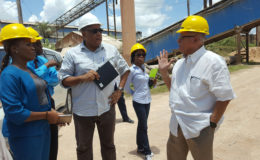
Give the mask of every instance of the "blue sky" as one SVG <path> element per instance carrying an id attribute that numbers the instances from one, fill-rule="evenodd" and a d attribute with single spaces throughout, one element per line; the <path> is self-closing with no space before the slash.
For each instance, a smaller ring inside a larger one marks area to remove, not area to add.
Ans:
<path id="1" fill-rule="evenodd" d="M 148 36 L 186 17 L 187 17 L 187 0 L 135 0 L 135 4 L 136 26 L 137 30 L 142 32 L 144 37 Z M 51 22 L 57 18 L 65 12 L 80 2 L 82 0 L 21 0 L 22 9 L 23 17 L 24 22 L 47 21 Z M 0 20 L 12 21 L 16 22 L 18 21 L 17 14 L 16 0 L 0 0 L 0 4 L 2 4 L 0 7 L 1 12 L 0 16 Z M 104 3 L 90 12 L 94 15 L 100 20 L 103 25 L 103 28 L 107 28 L 106 13 L 105 7 L 105 3 Z M 191 15 L 199 11 L 203 8 L 203 0 L 190 0 L 190 5 Z M 119 8 L 120 4 L 116 5 L 116 15 L 117 29 L 121 29 L 121 21 L 120 12 Z M 112 0 L 108 0 L 111 8 L 109 10 L 110 28 L 113 29 L 112 4 Z M 72 25 L 76 25 L 78 24 L 77 20 L 70 24 Z M 221 0 L 213 0 L 213 4 L 219 1 Z M 118 4 L 121 1 L 118 0 Z"/>

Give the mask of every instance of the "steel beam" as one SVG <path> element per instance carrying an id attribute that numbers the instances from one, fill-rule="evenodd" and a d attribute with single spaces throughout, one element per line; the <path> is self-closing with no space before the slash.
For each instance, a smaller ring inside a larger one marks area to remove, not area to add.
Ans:
<path id="1" fill-rule="evenodd" d="M 83 0 L 74 7 L 62 15 L 53 22 L 51 23 L 56 26 L 56 30 L 58 30 L 62 28 L 66 25 L 72 22 L 82 16 L 96 7 L 106 1 L 104 0 L 92 0 L 86 1 L 88 0 Z"/>

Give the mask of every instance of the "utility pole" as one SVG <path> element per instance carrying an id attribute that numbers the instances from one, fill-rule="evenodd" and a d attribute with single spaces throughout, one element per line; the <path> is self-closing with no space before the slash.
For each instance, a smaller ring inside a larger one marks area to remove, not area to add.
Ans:
<path id="1" fill-rule="evenodd" d="M 237 54 L 235 55 L 236 59 L 236 64 L 240 64 L 242 60 L 241 59 L 241 32 L 242 30 L 240 26 L 235 26 L 236 37 L 237 49 Z"/>
<path id="2" fill-rule="evenodd" d="M 211 8 L 212 4 L 212 0 L 209 0 L 209 5 Z"/>
<path id="3" fill-rule="evenodd" d="M 18 15 L 19 23 L 23 24 L 22 12 L 20 0 L 16 0 L 18 12 Z"/>
<path id="4" fill-rule="evenodd" d="M 106 12 L 107 20 L 107 24 L 108 36 L 110 35 L 109 24 L 109 20 L 108 9 L 108 5 L 107 0 L 106 1 Z"/>
<path id="5" fill-rule="evenodd" d="M 188 16 L 190 16 L 190 5 L 189 0 L 187 0 L 187 6 Z"/>
<path id="6" fill-rule="evenodd" d="M 204 4 L 203 2 L 204 6 L 204 9 L 208 8 L 207 7 L 207 0 L 203 0 Z"/>
<path id="7" fill-rule="evenodd" d="M 117 35 L 116 24 L 115 9 L 115 2 L 114 1 L 116 0 L 113 0 L 113 10 L 114 24 L 114 34 L 116 39 L 117 39 Z"/>

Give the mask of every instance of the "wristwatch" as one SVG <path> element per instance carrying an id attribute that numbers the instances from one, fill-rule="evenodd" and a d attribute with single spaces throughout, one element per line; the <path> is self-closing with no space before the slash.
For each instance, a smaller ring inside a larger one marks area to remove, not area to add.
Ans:
<path id="1" fill-rule="evenodd" d="M 118 87 L 118 91 L 119 89 L 122 93 L 124 90 L 124 88 L 122 87 Z"/>
<path id="2" fill-rule="evenodd" d="M 218 125 L 214 122 L 210 122 L 210 127 L 212 128 L 216 128 L 217 126 Z"/>

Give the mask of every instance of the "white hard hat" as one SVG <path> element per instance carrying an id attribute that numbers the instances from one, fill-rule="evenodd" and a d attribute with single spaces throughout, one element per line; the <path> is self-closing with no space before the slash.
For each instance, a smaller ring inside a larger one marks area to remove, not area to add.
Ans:
<path id="1" fill-rule="evenodd" d="M 83 28 L 87 26 L 97 24 L 101 25 L 101 24 L 97 17 L 94 15 L 90 13 L 88 13 L 86 14 L 80 18 L 79 23 L 78 31 L 79 29 L 79 31 Z"/>

